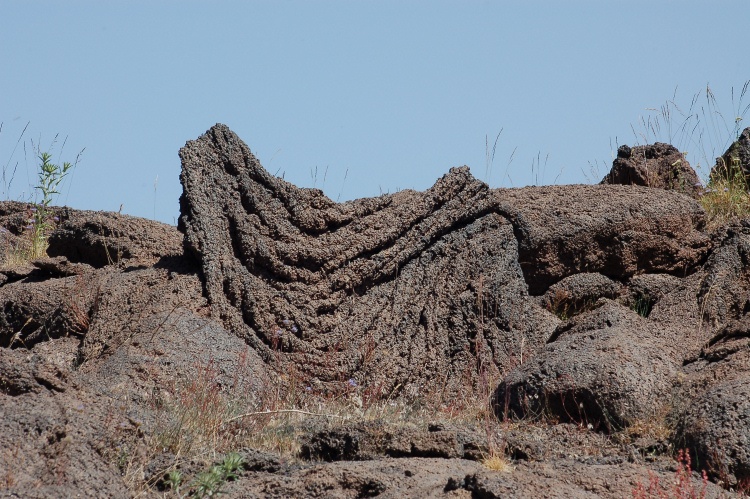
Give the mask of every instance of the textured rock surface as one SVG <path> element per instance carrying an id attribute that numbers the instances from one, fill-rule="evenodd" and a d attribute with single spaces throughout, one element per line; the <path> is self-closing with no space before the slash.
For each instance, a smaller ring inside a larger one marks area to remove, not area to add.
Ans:
<path id="1" fill-rule="evenodd" d="M 626 145 L 620 146 L 611 170 L 602 180 L 603 184 L 637 185 L 669 190 L 673 190 L 696 197 L 701 188 L 697 175 L 685 157 L 678 149 L 671 145 L 662 143 L 657 143 L 631 148 Z"/>
<path id="2" fill-rule="evenodd" d="M 477 431 L 470 431 L 465 428 L 440 425 L 431 426 L 428 431 L 422 431 L 416 428 L 391 428 L 381 422 L 368 422 L 355 425 L 343 426 L 308 434 L 303 438 L 301 456 L 313 460 L 331 461 L 346 460 L 371 460 L 382 456 L 403 457 L 463 458 L 477 461 L 490 453 L 486 436 Z"/>
<path id="3" fill-rule="evenodd" d="M 213 428 L 213 435 L 190 433 L 190 445 L 232 437 L 224 452 L 237 449 L 249 462 L 243 476 L 222 488 L 231 497 L 627 497 L 638 483 L 648 484 L 652 472 L 666 490 L 675 478 L 674 448 L 689 446 L 694 460 L 717 480 L 737 481 L 748 477 L 746 408 L 750 352 L 750 220 L 706 232 L 704 211 L 696 201 L 679 193 L 634 185 L 558 186 L 491 190 L 463 168 L 453 169 L 426 192 L 411 191 L 337 204 L 316 190 L 298 188 L 268 174 L 236 135 L 219 125 L 184 148 L 180 229 L 123 215 L 54 208 L 62 222 L 50 238 L 53 256 L 0 270 L 0 497 L 126 497 L 164 494 L 166 473 L 178 469 L 191 481 L 224 456 L 215 449 L 188 451 L 173 439 L 192 428 Z M 28 204 L 0 202 L 0 240 L 23 245 Z M 489 472 L 480 462 L 497 451 L 513 460 L 511 473 Z M 495 389 L 498 414 L 524 416 L 519 420 L 493 418 L 484 402 Z M 573 314 L 551 313 L 552 297 L 566 294 Z M 215 418 L 196 425 L 184 416 L 198 407 L 197 416 Z M 275 409 L 302 408 L 287 418 Z M 707 497 L 718 497 L 721 491 L 709 483 Z"/>
<path id="4" fill-rule="evenodd" d="M 105 413 L 91 394 L 74 388 L 69 382 L 65 373 L 37 356 L 23 350 L 11 350 L 3 348 L 0 352 L 0 440 L 0 495 L 7 497 L 39 498 L 64 497 L 127 497 L 129 493 L 116 467 L 97 452 L 94 442 L 103 439 L 106 431 Z"/>
<path id="5" fill-rule="evenodd" d="M 553 284 L 565 277 L 581 272 L 597 272 L 612 278 L 621 280 L 640 273 L 667 273 L 682 277 L 691 273 L 704 261 L 711 247 L 710 238 L 701 231 L 705 225 L 705 213 L 699 203 L 676 192 L 662 192 L 638 186 L 597 185 L 593 186 L 565 185 L 493 191 L 500 212 L 512 222 L 519 247 L 519 259 L 531 294 L 540 295 Z"/>
<path id="6" fill-rule="evenodd" d="M 674 331 L 665 330 L 628 309 L 613 302 L 606 302 L 597 309 L 576 317 L 556 330 L 547 346 L 533 358 L 509 374 L 500 385 L 495 396 L 496 410 L 501 417 L 508 415 L 540 417 L 545 416 L 592 426 L 617 430 L 636 420 L 647 420 L 654 416 L 659 401 L 668 399 L 679 367 L 678 338 Z"/>
<path id="7" fill-rule="evenodd" d="M 716 384 L 704 392 L 685 412 L 681 421 L 684 439 L 687 446 L 695 451 L 702 462 L 710 464 L 712 473 L 720 478 L 727 477 L 730 485 L 736 485 L 738 481 L 750 479 L 750 373 L 746 370 L 744 374 L 732 380 Z"/>
<path id="8" fill-rule="evenodd" d="M 410 191 L 336 204 L 316 190 L 297 188 L 267 173 L 243 142 L 225 126 L 218 124 L 197 140 L 188 142 L 180 153 L 183 163 L 180 225 L 189 251 L 200 260 L 212 313 L 271 363 L 271 345 L 280 344 L 284 360 L 303 367 L 305 376 L 322 383 L 348 378 L 389 391 L 398 385 L 408 392 L 425 390 L 427 380 L 440 391 L 455 392 L 463 373 L 473 373 L 479 357 L 491 358 L 496 369 L 510 365 L 521 343 L 533 351 L 539 348 L 559 321 L 530 301 L 527 289 L 539 294 L 564 277 L 581 272 L 600 272 L 616 279 L 647 271 L 687 274 L 705 258 L 711 241 L 699 231 L 705 218 L 698 203 L 676 193 L 660 193 L 637 187 L 607 186 L 563 186 L 492 191 L 471 176 L 467 168 L 454 169 L 424 193 Z"/>
<path id="9" fill-rule="evenodd" d="M 750 441 L 750 370 L 750 315 L 745 315 L 741 320 L 733 321 L 719 331 L 698 356 L 687 360 L 684 371 L 685 375 L 678 392 L 678 399 L 683 401 L 675 406 L 674 412 L 679 425 L 675 440 L 676 444 L 694 449 L 698 459 L 707 464 L 715 477 L 729 481 L 733 486 L 739 480 L 750 478 L 750 454 L 747 449 Z"/>
<path id="10" fill-rule="evenodd" d="M 744 129 L 737 141 L 733 142 L 724 154 L 719 158 L 717 158 L 716 163 L 711 172 L 711 178 L 717 178 L 732 179 L 736 172 L 735 167 L 739 167 L 739 172 L 750 178 L 750 127 Z"/>
<path id="11" fill-rule="evenodd" d="M 512 498 L 558 498 L 562 499 L 597 498 L 619 499 L 629 495 L 622 492 L 631 490 L 641 483 L 648 486 L 651 475 L 661 483 L 655 493 L 670 493 L 674 473 L 664 469 L 649 472 L 646 468 L 616 459 L 559 459 L 548 462 L 522 463 L 507 472 L 491 471 L 472 461 L 449 459 L 429 459 L 423 458 L 401 459 L 389 458 L 375 461 L 327 463 L 283 474 L 256 473 L 228 485 L 225 490 L 227 497 L 234 498 L 356 498 L 361 497 L 416 498 L 487 498 L 491 499 Z M 714 484 L 708 484 L 705 497 L 713 499 L 723 496 L 724 492 Z M 702 485 L 696 477 L 688 481 L 696 492 L 700 493 Z"/>
<path id="12" fill-rule="evenodd" d="M 474 372 L 477 352 L 491 349 L 496 364 L 505 364 L 524 336 L 528 346 L 540 345 L 556 322 L 530 302 L 518 259 L 517 244 L 511 223 L 491 210 L 488 186 L 472 178 L 467 168 L 453 170 L 424 193 L 409 191 L 336 205 L 317 190 L 297 188 L 267 173 L 237 136 L 219 124 L 196 141 L 189 142 L 180 152 L 183 162 L 180 228 L 185 231 L 186 245 L 201 262 L 212 313 L 243 338 L 269 362 L 275 333 L 286 361 L 295 362 L 314 383 L 352 378 L 370 386 L 381 386 L 385 394 L 400 384 L 406 391 L 454 390 L 463 372 Z"/>
<path id="13" fill-rule="evenodd" d="M 592 307 L 600 298 L 617 298 L 623 290 L 623 285 L 603 275 L 596 273 L 580 273 L 565 278 L 550 287 L 540 300 L 541 306 L 554 311 L 560 315 L 569 316 Z"/>
<path id="14" fill-rule="evenodd" d="M 72 210 L 65 208 L 58 213 L 61 222 L 50 235 L 48 253 L 51 257 L 64 256 L 72 262 L 85 262 L 97 268 L 130 260 L 130 264 L 153 264 L 162 258 L 182 255 L 182 236 L 174 227 L 158 222 L 139 219 L 111 212 L 96 212 Z"/>

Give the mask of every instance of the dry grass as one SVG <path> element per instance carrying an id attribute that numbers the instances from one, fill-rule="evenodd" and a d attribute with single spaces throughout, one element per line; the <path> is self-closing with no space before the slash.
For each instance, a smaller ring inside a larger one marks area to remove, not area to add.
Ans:
<path id="1" fill-rule="evenodd" d="M 748 181 L 737 163 L 730 168 L 730 174 L 728 178 L 716 177 L 709 182 L 708 187 L 700 194 L 700 201 L 707 215 L 709 228 L 715 228 L 740 219 L 750 217 L 750 198 Z"/>
<path id="2" fill-rule="evenodd" d="M 44 233 L 44 229 L 38 224 L 34 214 L 36 208 L 32 207 L 27 210 L 24 215 L 24 231 L 20 238 L 11 238 L 10 232 L 5 227 L 0 227 L 0 236 L 3 248 L 2 250 L 4 255 L 2 267 L 6 268 L 15 266 L 24 265 L 36 259 L 46 257 L 47 255 L 48 244 Z"/>
<path id="3" fill-rule="evenodd" d="M 617 443 L 625 445 L 629 445 L 639 438 L 646 438 L 658 441 L 668 441 L 672 436 L 674 432 L 674 426 L 669 419 L 669 414 L 672 408 L 669 404 L 662 404 L 655 409 L 652 414 L 647 417 L 630 421 L 628 425 L 620 431 L 612 435 L 612 440 Z"/>
<path id="4" fill-rule="evenodd" d="M 201 462 L 208 468 L 223 457 L 244 447 L 275 453 L 287 462 L 297 462 L 300 451 L 300 436 L 315 428 L 324 428 L 346 423 L 379 420 L 392 427 L 411 427 L 426 428 L 429 422 L 470 423 L 486 429 L 490 444 L 496 442 L 500 426 L 490 406 L 490 385 L 498 381 L 486 379 L 487 387 L 469 389 L 461 396 L 445 400 L 435 393 L 425 393 L 421 396 L 402 395 L 396 398 L 388 394 L 378 397 L 370 396 L 366 387 L 358 386 L 354 380 L 342 381 L 337 393 L 318 393 L 296 376 L 293 370 L 265 382 L 259 382 L 251 376 L 246 349 L 233 367 L 221 373 L 214 362 L 197 363 L 189 376 L 166 383 L 153 369 L 154 387 L 150 404 L 156 420 L 145 423 L 137 422 L 135 431 L 117 428 L 110 442 L 109 458 L 120 467 L 128 485 L 134 493 L 151 494 L 155 482 L 144 483 L 143 472 L 158 455 L 173 455 L 170 461 L 180 463 Z M 511 470 L 502 450 L 505 445 L 490 445 L 489 456 L 484 462 L 489 469 Z M 170 465 L 157 479 L 175 468 Z"/>
<path id="5" fill-rule="evenodd" d="M 504 455 L 500 454 L 492 454 L 486 458 L 481 461 L 482 465 L 486 468 L 493 471 L 504 472 L 511 472 L 513 469 L 508 459 Z"/>

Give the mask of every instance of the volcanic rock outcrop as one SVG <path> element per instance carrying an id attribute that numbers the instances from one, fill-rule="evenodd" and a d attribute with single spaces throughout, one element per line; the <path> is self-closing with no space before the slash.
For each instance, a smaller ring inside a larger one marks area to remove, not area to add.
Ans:
<path id="1" fill-rule="evenodd" d="M 30 239 L 25 228 L 32 205 L 0 201 L 0 239 L 5 245 L 0 276 L 0 497 L 125 497 L 169 494 L 168 472 L 182 472 L 184 494 L 229 451 L 238 451 L 246 463 L 239 479 L 215 485 L 230 497 L 622 497 L 657 478 L 666 490 L 675 479 L 674 449 L 688 448 L 696 469 L 706 469 L 714 481 L 736 489 L 750 479 L 748 380 L 750 372 L 750 219 L 707 230 L 705 212 L 690 190 L 676 189 L 691 171 L 664 143 L 621 152 L 612 170 L 647 175 L 602 184 L 493 189 L 473 178 L 467 167 L 453 168 L 431 188 L 335 204 L 319 190 L 298 188 L 268 173 L 235 134 L 220 124 L 181 149 L 183 191 L 179 228 L 118 214 L 53 208 L 59 223 L 49 237 L 49 257 L 11 265 Z M 478 461 L 497 454 L 513 460 L 511 472 L 490 471 Z M 268 447 L 244 446 L 257 431 L 281 440 Z M 706 485 L 706 497 L 734 496 L 714 483 Z M 700 475 L 677 477 L 700 492 Z M 292 413 L 283 425 L 266 427 L 270 418 Z M 217 442 L 230 442 L 218 453 Z"/>
<path id="2" fill-rule="evenodd" d="M 408 191 L 336 204 L 315 189 L 300 189 L 266 172 L 245 144 L 225 126 L 219 124 L 181 150 L 183 192 L 179 227 L 185 234 L 186 247 L 200 262 L 213 317 L 244 339 L 270 364 L 280 360 L 294 364 L 311 383 L 333 383 L 349 379 L 389 394 L 398 387 L 407 392 L 455 393 L 480 363 L 497 372 L 523 355 L 521 348 L 536 352 L 550 336 L 560 320 L 537 305 L 529 294 L 539 294 L 563 278 L 581 272 L 598 272 L 620 281 L 645 271 L 689 275 L 706 256 L 710 240 L 700 231 L 704 218 L 699 204 L 675 192 L 665 193 L 633 186 L 562 186 L 493 191 L 470 175 L 467 167 L 455 168 L 425 192 Z"/>
<path id="3" fill-rule="evenodd" d="M 602 180 L 601 184 L 638 185 L 661 189 L 674 190 L 696 197 L 701 189 L 701 185 L 695 172 L 685 157 L 678 149 L 671 144 L 658 143 L 630 148 L 626 145 L 620 146 L 611 170 Z"/>

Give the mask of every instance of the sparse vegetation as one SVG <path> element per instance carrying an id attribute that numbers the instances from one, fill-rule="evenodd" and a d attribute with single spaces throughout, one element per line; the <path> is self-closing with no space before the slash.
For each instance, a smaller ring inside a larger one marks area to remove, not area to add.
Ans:
<path id="1" fill-rule="evenodd" d="M 692 481 L 691 459 L 687 450 L 679 450 L 677 457 L 677 468 L 674 479 L 669 488 L 660 483 L 658 477 L 650 472 L 650 479 L 648 487 L 639 482 L 633 492 L 634 499 L 705 499 L 708 482 L 708 478 L 705 471 L 702 472 L 702 487 L 697 491 Z"/>
<path id="2" fill-rule="evenodd" d="M 700 201 L 708 216 L 709 226 L 716 227 L 732 221 L 750 216 L 750 197 L 748 181 L 739 164 L 739 158 L 730 152 L 728 165 L 722 156 L 739 139 L 744 119 L 750 108 L 750 104 L 742 105 L 750 85 L 750 79 L 744 83 L 736 101 L 734 88 L 731 93 L 733 120 L 727 120 L 721 111 L 711 88 L 707 85 L 705 90 L 694 95 L 686 112 L 676 104 L 676 94 L 659 109 L 649 108 L 654 114 L 639 119 L 637 132 L 632 126 L 637 145 L 658 142 L 666 142 L 675 146 L 681 151 L 693 151 L 693 167 L 704 180 L 698 187 L 705 186 L 700 195 Z M 717 161 L 724 175 L 712 174 L 711 169 Z M 705 105 L 700 104 L 705 98 Z"/>
<path id="3" fill-rule="evenodd" d="M 16 238 L 11 239 L 11 232 L 5 227 L 0 227 L 0 233 L 3 237 L 5 257 L 4 262 L 5 266 L 19 265 L 46 255 L 48 233 L 59 220 L 51 208 L 51 203 L 59 192 L 60 184 L 79 162 L 83 150 L 78 154 L 74 163 L 66 162 L 61 166 L 52 162 L 52 157 L 49 151 L 41 152 L 39 145 L 32 142 L 32 148 L 35 152 L 39 161 L 38 172 L 38 184 L 32 188 L 42 195 L 41 202 L 32 202 L 26 212 L 20 240 Z M 9 183 L 3 185 L 6 193 L 12 183 L 17 168 L 16 164 Z M 6 172 L 8 164 L 3 167 L 3 180 L 6 181 Z M 56 142 L 57 135 L 50 146 L 50 151 Z M 18 140 L 20 142 L 27 128 L 25 128 Z"/>
<path id="4" fill-rule="evenodd" d="M 210 497 L 221 493 L 221 489 L 226 482 L 236 479 L 242 471 L 245 460 L 240 454 L 232 453 L 227 455 L 221 463 L 210 467 L 209 469 L 200 473 L 191 481 L 183 487 L 184 477 L 182 473 L 178 470 L 173 470 L 168 473 L 164 483 L 172 491 L 180 498 L 193 498 L 197 499 L 205 497 Z"/>
<path id="5" fill-rule="evenodd" d="M 566 321 L 575 316 L 594 309 L 597 300 L 592 299 L 578 300 L 574 300 L 569 292 L 561 290 L 557 290 L 552 296 L 547 304 L 547 309 L 552 313 L 562 320 Z"/>
<path id="6" fill-rule="evenodd" d="M 639 294 L 634 300 L 629 308 L 635 312 L 642 317 L 647 318 L 652 310 L 654 304 L 654 300 L 650 296 L 646 294 Z"/>
<path id="7" fill-rule="evenodd" d="M 739 163 L 739 158 L 734 158 L 727 169 L 728 176 L 716 175 L 709 181 L 708 185 L 700 194 L 700 201 L 707 214 L 709 224 L 714 227 L 725 224 L 733 220 L 741 219 L 750 216 L 750 187 L 747 179 Z"/>

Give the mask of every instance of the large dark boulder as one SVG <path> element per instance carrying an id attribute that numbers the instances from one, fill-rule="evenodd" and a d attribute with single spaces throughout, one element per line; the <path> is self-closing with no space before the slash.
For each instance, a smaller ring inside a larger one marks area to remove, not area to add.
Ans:
<path id="1" fill-rule="evenodd" d="M 576 423 L 602 429 L 618 430 L 636 421 L 650 420 L 661 409 L 657 402 L 667 400 L 677 376 L 681 359 L 679 351 L 681 339 L 677 331 L 667 330 L 616 303 L 606 301 L 599 308 L 576 317 L 558 328 L 545 348 L 536 356 L 510 373 L 499 386 L 494 397 L 495 410 L 500 417 L 519 417 L 548 418 Z"/>
<path id="2" fill-rule="evenodd" d="M 184 231 L 186 248 L 200 260 L 213 316 L 243 338 L 270 363 L 293 362 L 306 382 L 338 389 L 350 379 L 386 395 L 397 387 L 411 394 L 454 392 L 475 375 L 478 355 L 500 367 L 520 352 L 519 345 L 537 349 L 555 326 L 556 319 L 536 306 L 529 298 L 519 260 L 513 225 L 493 208 L 492 192 L 464 168 L 454 169 L 425 192 L 407 191 L 339 204 L 330 201 L 320 190 L 298 188 L 266 172 L 244 143 L 226 127 L 218 124 L 197 140 L 189 142 L 180 152 L 183 164 L 180 229 Z"/>
<path id="3" fill-rule="evenodd" d="M 601 184 L 638 185 L 661 189 L 674 190 L 695 197 L 701 189 L 698 177 L 683 154 L 671 144 L 658 143 L 630 148 L 626 145 L 620 146 L 611 170 L 602 180 Z"/>
<path id="4" fill-rule="evenodd" d="M 702 232 L 706 221 L 705 211 L 697 201 L 673 191 L 666 192 L 639 186 L 599 185 L 564 185 L 493 190 L 498 211 L 511 221 L 518 241 L 520 262 L 531 294 L 540 295 L 561 279 L 579 273 L 598 273 L 621 281 L 641 273 L 666 273 L 683 277 L 692 273 L 705 259 L 711 247 L 710 238 Z"/>
<path id="5" fill-rule="evenodd" d="M 337 389 L 349 378 L 386 394 L 396 387 L 409 393 L 422 393 L 428 388 L 440 393 L 453 393 L 474 380 L 479 363 L 494 372 L 505 372 L 525 351 L 538 351 L 559 321 L 528 295 L 540 294 L 557 281 L 579 272 L 596 272 L 621 280 L 641 272 L 690 273 L 705 258 L 711 242 L 700 230 L 706 216 L 698 203 L 688 197 L 634 186 L 560 186 L 494 190 L 472 177 L 467 167 L 453 169 L 426 192 L 407 191 L 337 204 L 317 190 L 298 188 L 266 172 L 247 146 L 224 125 L 217 125 L 181 150 L 183 191 L 179 227 L 185 234 L 185 248 L 200 262 L 213 317 L 247 341 L 268 363 L 295 363 L 303 379 Z"/>
<path id="6" fill-rule="evenodd" d="M 153 264 L 163 258 L 182 256 L 182 237 L 175 227 L 163 223 L 111 212 L 98 212 L 75 210 L 63 208 L 58 211 L 60 222 L 48 239 L 49 246 L 47 253 L 52 257 L 63 256 L 72 262 L 83 262 L 98 268 L 130 260 L 130 264 Z"/>

